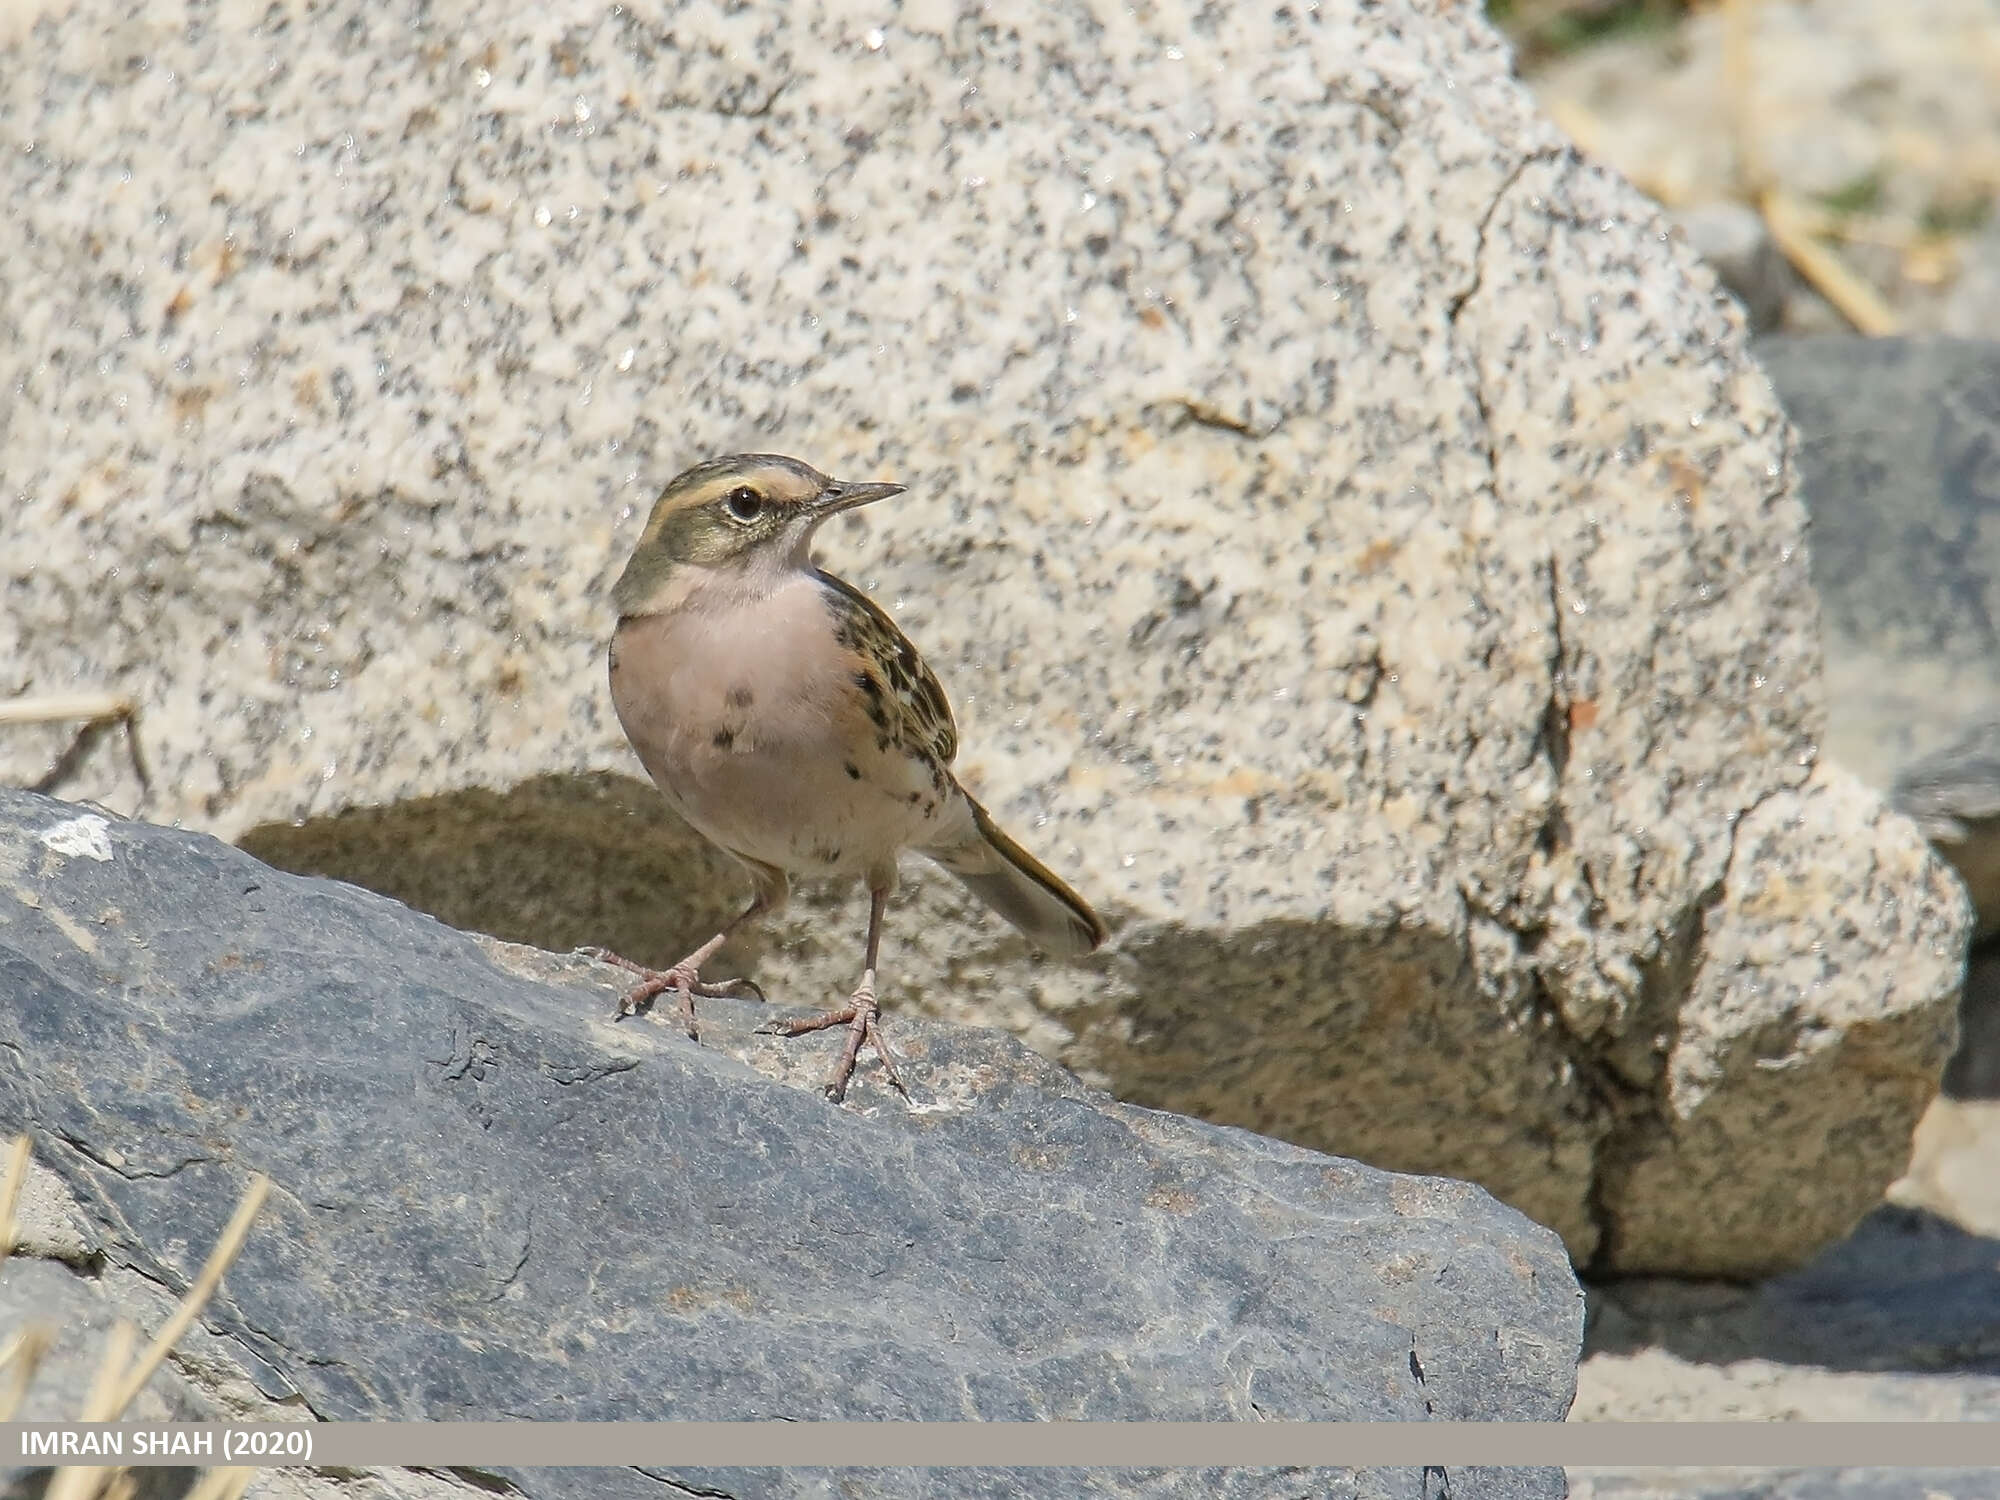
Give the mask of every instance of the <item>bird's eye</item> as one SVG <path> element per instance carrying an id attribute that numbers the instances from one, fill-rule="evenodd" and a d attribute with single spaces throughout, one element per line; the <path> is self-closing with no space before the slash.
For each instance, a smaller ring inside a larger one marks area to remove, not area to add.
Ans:
<path id="1" fill-rule="evenodd" d="M 729 515 L 738 522 L 747 523 L 754 521 L 762 512 L 764 500 L 757 490 L 748 486 L 740 486 L 726 495 L 724 503 Z"/>

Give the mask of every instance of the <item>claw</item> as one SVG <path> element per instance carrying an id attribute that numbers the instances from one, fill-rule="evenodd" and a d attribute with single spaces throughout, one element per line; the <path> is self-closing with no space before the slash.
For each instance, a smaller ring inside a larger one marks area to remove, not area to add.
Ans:
<path id="1" fill-rule="evenodd" d="M 767 998 L 761 987 L 747 977 L 738 977 L 719 982 L 699 992 L 713 996 L 765 1002 Z"/>
<path id="2" fill-rule="evenodd" d="M 620 1002 L 618 1017 L 641 1014 L 657 996 L 670 988 L 676 992 L 682 1024 L 690 1040 L 699 1040 L 694 1008 L 694 997 L 744 998 L 746 994 L 762 1001 L 763 991 L 748 979 L 735 979 L 708 985 L 699 979 L 699 968 L 713 956 L 734 929 L 769 908 L 782 894 L 782 882 L 776 895 L 762 891 L 750 906 L 694 951 L 665 971 L 651 969 L 595 945 L 575 950 L 638 975 L 640 980 Z"/>
<path id="3" fill-rule="evenodd" d="M 681 1025 L 691 1040 L 699 1040 L 694 1003 L 695 998 L 765 998 L 759 986 L 745 977 L 710 983 L 701 980 L 694 959 L 684 960 L 665 970 L 653 970 L 602 947 L 588 946 L 572 950 L 639 976 L 640 980 L 620 1000 L 615 1019 L 622 1019 L 645 1013 L 657 997 L 671 990 L 676 994 Z"/>
<path id="4" fill-rule="evenodd" d="M 849 1030 L 840 1058 L 821 1089 L 829 1102 L 842 1103 L 863 1044 L 873 1047 L 881 1062 L 888 1082 L 908 1101 L 908 1092 L 895 1066 L 893 1055 L 883 1037 L 878 1023 L 879 1011 L 871 972 L 845 1006 L 807 1017 L 775 1020 L 755 1028 L 756 1034 L 791 1037 L 844 1025 Z"/>

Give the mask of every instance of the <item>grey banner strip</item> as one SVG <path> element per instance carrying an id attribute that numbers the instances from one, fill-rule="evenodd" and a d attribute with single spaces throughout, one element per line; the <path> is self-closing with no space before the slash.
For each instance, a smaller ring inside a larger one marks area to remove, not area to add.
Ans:
<path id="1" fill-rule="evenodd" d="M 550 1465 L 691 1467 L 848 1466 L 1114 1467 L 1523 1465 L 1813 1467 L 1907 1466 L 2000 1467 L 2000 1423 L 969 1423 L 865 1422 L 148 1424 L 16 1423 L 0 1424 L 0 1463 L 26 1465 L 67 1463 L 509 1467 Z"/>

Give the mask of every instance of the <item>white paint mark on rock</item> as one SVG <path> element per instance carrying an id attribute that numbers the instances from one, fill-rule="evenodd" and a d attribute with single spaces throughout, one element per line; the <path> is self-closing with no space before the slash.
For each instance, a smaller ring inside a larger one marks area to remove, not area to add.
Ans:
<path id="1" fill-rule="evenodd" d="M 41 834 L 39 842 L 55 853 L 67 856 L 85 856 L 101 862 L 110 862 L 113 856 L 108 833 L 108 821 L 101 816 L 84 814 L 55 825 Z"/>

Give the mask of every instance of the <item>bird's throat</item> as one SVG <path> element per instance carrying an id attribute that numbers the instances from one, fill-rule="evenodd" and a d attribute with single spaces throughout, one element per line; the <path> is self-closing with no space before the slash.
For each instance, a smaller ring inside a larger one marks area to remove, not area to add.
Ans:
<path id="1" fill-rule="evenodd" d="M 691 610 L 724 613 L 754 606 L 810 577 L 810 565 L 800 566 L 782 552 L 759 551 L 715 565 L 683 562 L 661 557 L 657 564 L 645 564 L 637 553 L 616 585 L 613 596 L 620 618 L 633 618 Z"/>

